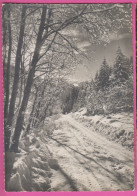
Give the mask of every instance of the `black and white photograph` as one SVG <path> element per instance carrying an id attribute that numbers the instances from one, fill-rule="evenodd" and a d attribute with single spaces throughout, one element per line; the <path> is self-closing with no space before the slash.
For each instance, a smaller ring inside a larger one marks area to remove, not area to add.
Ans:
<path id="1" fill-rule="evenodd" d="M 2 5 L 3 73 L 3 92 L 5 160 L 5 189 L 9 192 L 30 191 L 54 192 L 61 191 L 71 192 L 76 191 L 130 191 L 134 190 L 134 123 L 133 100 L 133 62 L 132 29 L 132 4 L 72 4 L 17 4 L 7 3 Z"/>

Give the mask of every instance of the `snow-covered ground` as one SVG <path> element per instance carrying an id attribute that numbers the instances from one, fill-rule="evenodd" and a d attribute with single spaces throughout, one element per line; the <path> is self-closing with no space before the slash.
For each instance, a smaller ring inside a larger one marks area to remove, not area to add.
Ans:
<path id="1" fill-rule="evenodd" d="M 86 126 L 81 121 L 80 115 L 81 117 L 85 114 L 75 113 L 70 113 L 72 114 L 62 115 L 56 122 L 56 129 L 51 136 L 48 142 L 49 148 L 53 154 L 54 158 L 58 160 L 59 168 L 61 168 L 57 171 L 53 170 L 53 175 L 51 178 L 51 187 L 53 191 L 101 191 L 132 190 L 134 185 L 134 157 L 133 150 L 130 151 L 123 146 L 113 141 L 108 139 L 104 133 L 104 137 L 103 135 L 95 131 L 96 127 L 90 126 Z M 119 122 L 119 126 L 115 123 L 117 129 L 114 129 L 114 131 L 118 130 L 118 127 L 121 131 L 121 124 L 122 122 L 125 129 L 127 124 L 123 123 L 125 117 L 120 114 L 118 115 L 114 115 L 115 118 L 121 118 L 121 122 Z M 99 117 L 90 117 L 95 123 L 101 119 L 104 124 L 105 122 L 105 117 Z M 133 126 L 131 122 L 130 130 L 133 134 Z M 113 132 L 113 127 L 111 127 L 111 131 Z M 129 118 L 132 121 L 131 115 Z"/>
<path id="2" fill-rule="evenodd" d="M 43 130 L 32 131 L 26 139 L 20 143 L 20 147 L 22 154 L 21 153 L 15 158 L 14 171 L 12 176 L 8 183 L 8 189 L 16 191 L 119 191 L 134 190 L 134 164 L 133 141 L 133 115 L 124 113 L 118 114 L 113 114 L 105 116 L 86 116 L 86 109 L 83 109 L 77 112 L 64 115 L 54 115 L 48 119 Z M 8 155 L 9 158 L 15 155 Z"/>

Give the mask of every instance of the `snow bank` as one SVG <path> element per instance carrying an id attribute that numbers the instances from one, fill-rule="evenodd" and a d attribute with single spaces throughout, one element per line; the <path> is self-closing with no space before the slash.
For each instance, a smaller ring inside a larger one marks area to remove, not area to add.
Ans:
<path id="1" fill-rule="evenodd" d="M 17 154 L 10 152 L 8 153 L 7 158 L 8 156 L 6 163 L 8 163 L 13 159 L 12 164 L 13 165 L 7 165 L 7 167 L 11 166 L 12 172 L 11 176 L 7 176 L 6 190 L 9 191 L 50 191 L 51 186 L 50 183 L 51 183 L 50 179 L 52 175 L 51 169 L 49 165 L 48 160 L 51 159 L 51 154 L 50 154 L 46 145 L 46 140 L 44 131 L 39 131 L 42 133 L 38 134 L 40 133 L 37 134 L 32 131 L 28 136 L 21 141 L 19 147 L 21 152 Z M 11 157 L 15 157 L 14 158 L 11 159 Z M 8 171 L 6 169 L 7 173 L 8 175 Z"/>
<path id="2" fill-rule="evenodd" d="M 109 140 L 116 141 L 114 142 L 118 143 L 132 151 L 133 151 L 134 147 L 134 132 L 133 119 L 133 115 L 132 113 L 128 114 L 126 113 L 112 114 L 108 116 L 99 115 L 91 116 L 87 116 L 84 114 L 80 112 L 75 112 L 77 113 L 72 114 L 73 118 L 82 123 L 87 127 L 94 127 L 94 131 L 97 132 L 98 132 L 102 135 L 106 136 Z"/>

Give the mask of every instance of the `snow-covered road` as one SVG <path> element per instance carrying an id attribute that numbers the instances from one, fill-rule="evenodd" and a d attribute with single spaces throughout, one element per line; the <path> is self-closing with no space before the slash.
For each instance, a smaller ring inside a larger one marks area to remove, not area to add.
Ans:
<path id="1" fill-rule="evenodd" d="M 129 151 L 120 145 L 109 140 L 93 130 L 96 127 L 89 128 L 85 127 L 82 123 L 80 123 L 71 116 L 71 113 L 66 115 L 62 115 L 56 122 L 56 129 L 51 137 L 48 142 L 48 146 L 53 155 L 54 158 L 58 160 L 59 166 L 59 170 L 53 170 L 53 175 L 51 179 L 51 186 L 53 191 L 113 191 L 120 190 L 118 191 L 133 190 L 134 166 L 134 156 L 133 152 Z"/>

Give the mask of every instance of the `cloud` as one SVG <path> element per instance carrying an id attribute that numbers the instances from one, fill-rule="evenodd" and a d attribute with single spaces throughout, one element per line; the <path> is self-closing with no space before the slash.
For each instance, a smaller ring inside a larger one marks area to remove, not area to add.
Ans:
<path id="1" fill-rule="evenodd" d="M 132 34 L 127 32 L 119 34 L 117 33 L 118 34 L 115 33 L 114 35 L 114 33 L 110 35 L 110 39 L 111 41 L 118 40 L 126 38 L 131 38 Z"/>
<path id="2" fill-rule="evenodd" d="M 79 37 L 79 31 L 75 29 L 76 30 L 72 29 L 64 29 L 62 32 L 63 35 L 69 35 L 67 36 L 77 37 L 75 38 Z"/>
<path id="3" fill-rule="evenodd" d="M 77 45 L 78 48 L 82 51 L 86 51 L 86 47 L 92 46 L 91 45 L 91 43 L 87 41 L 81 41 L 83 42 L 79 42 Z"/>

